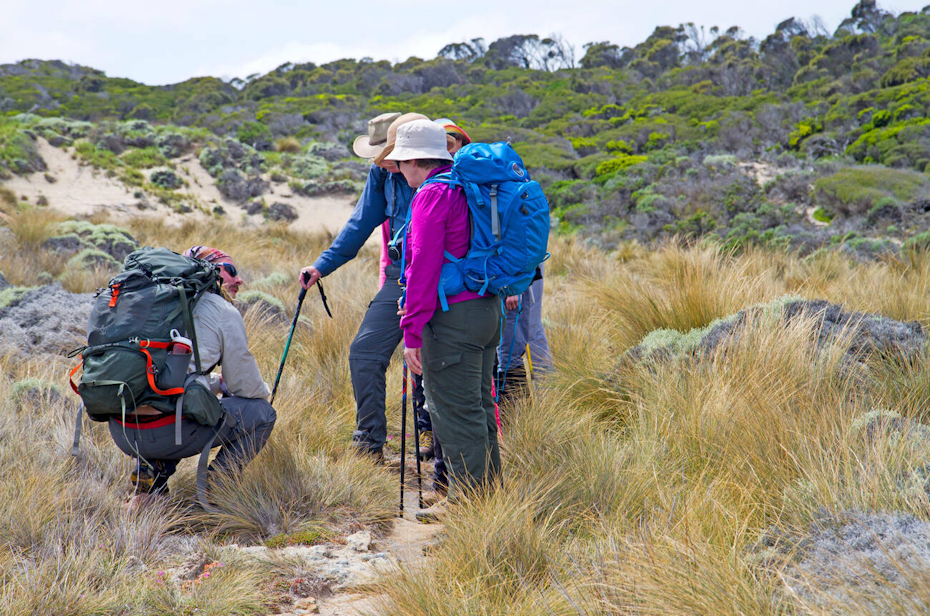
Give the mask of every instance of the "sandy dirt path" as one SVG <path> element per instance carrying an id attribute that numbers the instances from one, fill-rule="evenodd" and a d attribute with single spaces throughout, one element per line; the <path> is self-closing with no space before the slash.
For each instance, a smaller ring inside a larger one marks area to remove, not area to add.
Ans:
<path id="1" fill-rule="evenodd" d="M 387 552 L 405 569 L 429 566 L 429 558 L 424 549 L 436 540 L 436 536 L 442 529 L 442 524 L 423 524 L 416 521 L 415 516 L 417 509 L 417 491 L 415 485 L 415 472 L 411 471 L 406 475 L 414 480 L 407 483 L 404 498 L 404 517 L 395 519 L 393 530 L 384 538 L 374 542 L 374 546 L 378 551 Z M 363 616 L 373 613 L 383 599 L 382 595 L 347 592 L 334 594 L 319 599 L 318 604 L 321 616 Z"/>
<path id="2" fill-rule="evenodd" d="M 189 201 L 196 206 L 191 213 L 179 213 L 147 194 L 144 199 L 134 196 L 138 189 L 127 187 L 115 178 L 107 178 L 105 172 L 80 164 L 70 149 L 56 148 L 40 137 L 36 143 L 38 151 L 48 166 L 48 171 L 0 181 L 0 185 L 13 191 L 18 198 L 37 205 L 43 196 L 50 207 L 68 216 L 86 216 L 105 211 L 114 223 L 119 224 L 135 217 L 157 217 L 175 226 L 190 220 L 206 222 L 213 219 L 213 207 L 221 206 L 230 221 L 247 225 L 262 225 L 265 221 L 261 215 L 247 215 L 238 203 L 226 200 L 215 186 L 214 180 L 192 154 L 173 160 L 177 174 L 189 184 L 178 193 L 189 195 Z M 295 208 L 299 218 L 289 224 L 293 229 L 310 232 L 325 231 L 336 233 L 342 227 L 354 208 L 356 196 L 344 194 L 318 197 L 306 197 L 294 194 L 286 183 L 270 183 L 270 188 L 262 197 L 269 206 L 277 202 L 289 204 Z M 158 169 L 143 170 L 147 176 Z M 48 182 L 46 175 L 53 178 L 55 182 Z"/>

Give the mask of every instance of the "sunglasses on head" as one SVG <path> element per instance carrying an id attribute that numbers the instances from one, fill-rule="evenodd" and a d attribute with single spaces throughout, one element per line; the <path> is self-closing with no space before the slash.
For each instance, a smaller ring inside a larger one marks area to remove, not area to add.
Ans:
<path id="1" fill-rule="evenodd" d="M 233 264 L 229 263 L 219 263 L 218 266 L 226 270 L 227 273 L 234 278 L 238 276 L 238 272 L 236 268 Z"/>

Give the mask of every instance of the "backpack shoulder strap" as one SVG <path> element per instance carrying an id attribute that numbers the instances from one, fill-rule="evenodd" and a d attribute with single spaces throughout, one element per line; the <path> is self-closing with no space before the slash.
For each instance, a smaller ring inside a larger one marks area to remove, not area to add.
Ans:
<path id="1" fill-rule="evenodd" d="M 177 288 L 181 300 L 182 310 L 185 326 L 191 338 L 197 375 L 203 374 L 198 342 L 195 329 L 193 323 L 193 309 L 196 303 L 199 299 L 199 294 L 193 298 L 193 302 L 189 302 L 183 284 L 178 284 Z"/>
<path id="2" fill-rule="evenodd" d="M 451 172 L 445 172 L 436 175 L 425 180 L 418 190 L 424 186 L 437 183 L 445 184 L 451 187 L 459 186 L 463 186 L 462 182 L 453 178 Z"/>

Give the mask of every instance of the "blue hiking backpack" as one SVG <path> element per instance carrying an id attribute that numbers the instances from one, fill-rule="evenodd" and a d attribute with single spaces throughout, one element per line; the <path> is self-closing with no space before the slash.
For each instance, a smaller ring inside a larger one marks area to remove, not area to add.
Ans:
<path id="1" fill-rule="evenodd" d="M 503 298 L 524 293 L 532 283 L 536 268 L 548 258 L 547 246 L 550 227 L 549 205 L 539 184 L 531 180 L 522 160 L 508 143 L 470 143 L 457 152 L 451 171 L 431 178 L 423 184 L 441 183 L 464 189 L 469 209 L 471 228 L 471 240 L 467 254 L 462 259 L 445 252 L 446 262 L 442 268 L 438 292 L 443 310 L 448 311 L 447 297 L 469 290 L 482 294 L 490 292 Z"/>

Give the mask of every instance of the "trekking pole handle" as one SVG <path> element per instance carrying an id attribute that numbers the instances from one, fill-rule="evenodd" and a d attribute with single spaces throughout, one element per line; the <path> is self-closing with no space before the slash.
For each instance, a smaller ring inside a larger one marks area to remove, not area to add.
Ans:
<path id="1" fill-rule="evenodd" d="M 302 287 L 301 288 L 298 299 L 299 303 L 303 301 L 308 290 Z M 302 272 L 301 276 L 304 283 L 308 283 L 310 275 L 309 272 Z"/>

